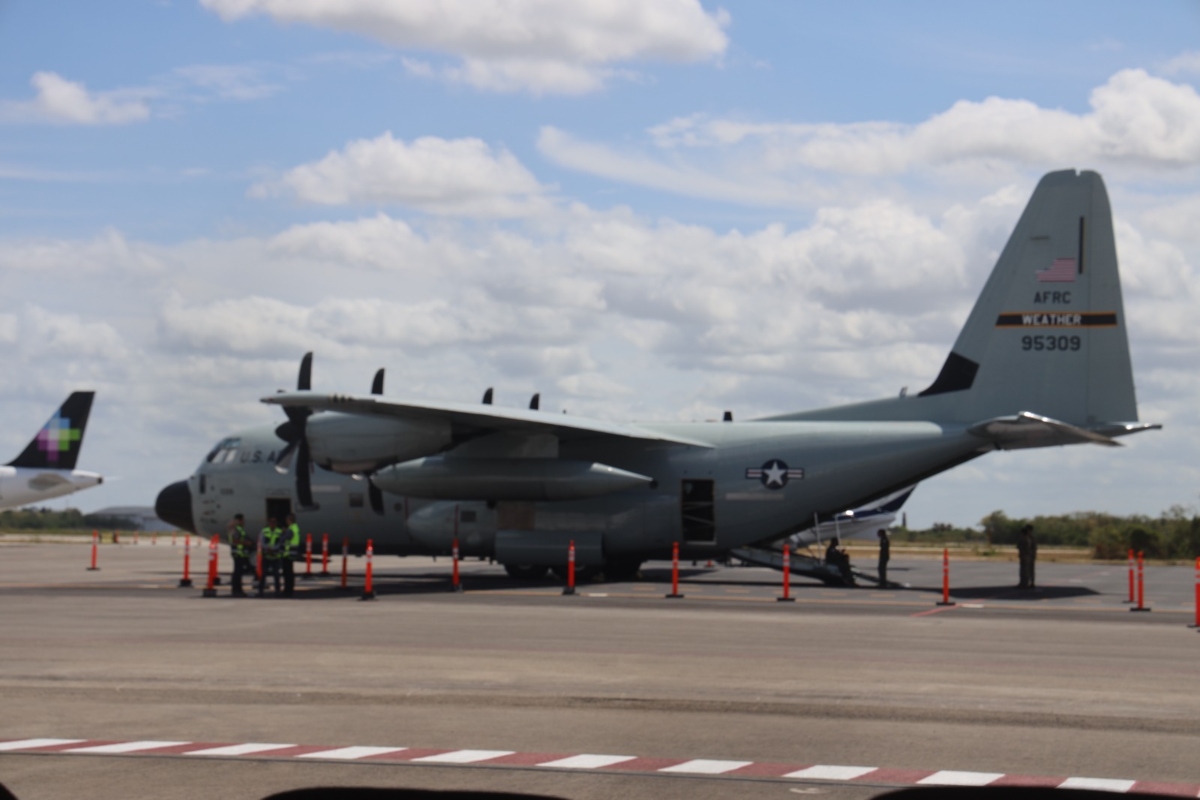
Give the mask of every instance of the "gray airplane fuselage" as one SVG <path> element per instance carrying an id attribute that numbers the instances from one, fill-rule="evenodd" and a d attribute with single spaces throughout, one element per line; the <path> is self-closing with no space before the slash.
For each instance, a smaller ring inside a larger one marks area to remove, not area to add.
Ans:
<path id="1" fill-rule="evenodd" d="M 432 501 L 386 494 L 381 515 L 369 507 L 367 479 L 316 468 L 312 479 L 316 510 L 299 510 L 291 473 L 277 470 L 274 462 L 283 445 L 270 425 L 248 430 L 225 440 L 237 444 L 202 464 L 186 483 L 195 532 L 205 536 L 223 534 L 234 513 L 245 513 L 249 531 L 263 527 L 269 508 L 294 510 L 304 533 L 329 534 L 335 552 L 347 538 L 351 552 L 361 552 L 370 538 L 377 553 L 447 554 L 457 529 L 463 556 L 496 557 L 495 536 L 498 529 L 522 528 L 565 553 L 565 543 L 573 537 L 593 545 L 590 554 L 581 553 L 581 562 L 596 562 L 600 548 L 604 559 L 641 560 L 668 557 L 677 541 L 684 557 L 706 557 L 757 542 L 777 539 L 813 524 L 813 519 L 865 503 L 992 449 L 990 443 L 966 432 L 964 426 L 917 422 L 760 422 L 642 424 L 645 429 L 712 445 L 707 447 L 610 439 L 562 443 L 560 458 L 596 461 L 653 478 L 649 486 L 582 500 L 518 503 Z M 515 525 L 504 519 L 506 507 L 527 510 Z"/>

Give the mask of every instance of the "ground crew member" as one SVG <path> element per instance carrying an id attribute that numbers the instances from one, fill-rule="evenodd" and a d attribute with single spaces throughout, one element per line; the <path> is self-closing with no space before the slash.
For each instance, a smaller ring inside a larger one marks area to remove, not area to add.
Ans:
<path id="1" fill-rule="evenodd" d="M 256 545 L 244 529 L 244 515 L 238 512 L 228 526 L 228 537 L 233 563 L 233 570 L 231 578 L 231 594 L 236 597 L 247 597 L 243 589 L 243 576 L 248 573 L 253 574 L 252 555 Z"/>
<path id="2" fill-rule="evenodd" d="M 877 534 L 879 541 L 878 570 L 879 584 L 879 588 L 887 588 L 887 566 L 890 559 L 890 539 L 886 529 L 880 529 Z"/>
<path id="3" fill-rule="evenodd" d="M 1018 588 L 1036 588 L 1035 571 L 1035 566 L 1037 550 L 1037 544 L 1033 534 L 1033 528 L 1032 524 L 1027 524 L 1022 528 L 1018 538 L 1017 547 L 1019 558 L 1019 583 Z"/>
<path id="4" fill-rule="evenodd" d="M 280 548 L 283 531 L 278 527 L 275 517 L 269 517 L 266 526 L 261 530 L 260 539 L 262 543 L 263 561 L 263 572 L 258 585 L 258 596 L 264 596 L 267 575 L 274 575 L 274 589 L 276 594 L 280 594 Z"/>
<path id="5" fill-rule="evenodd" d="M 280 562 L 283 570 L 284 590 L 284 596 L 289 597 L 293 595 L 295 582 L 294 565 L 294 559 L 299 552 L 300 540 L 300 529 L 295 520 L 294 514 L 288 514 L 287 519 L 287 528 L 282 532 L 281 555 Z"/>
<path id="6" fill-rule="evenodd" d="M 836 536 L 831 538 L 825 554 L 826 565 L 835 566 L 839 571 L 846 586 L 857 586 L 852 572 L 848 554 L 839 547 L 840 540 Z"/>

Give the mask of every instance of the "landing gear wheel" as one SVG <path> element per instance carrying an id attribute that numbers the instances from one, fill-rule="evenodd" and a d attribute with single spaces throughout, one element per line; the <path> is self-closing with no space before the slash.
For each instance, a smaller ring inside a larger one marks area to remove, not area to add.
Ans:
<path id="1" fill-rule="evenodd" d="M 549 568 L 544 565 L 514 564 L 505 564 L 504 569 L 510 577 L 521 580 L 536 580 L 544 578 Z"/>
<path id="2" fill-rule="evenodd" d="M 616 582 L 626 582 L 636 580 L 639 574 L 642 562 L 638 560 L 614 560 L 606 563 L 603 568 L 604 577 L 607 581 Z"/>

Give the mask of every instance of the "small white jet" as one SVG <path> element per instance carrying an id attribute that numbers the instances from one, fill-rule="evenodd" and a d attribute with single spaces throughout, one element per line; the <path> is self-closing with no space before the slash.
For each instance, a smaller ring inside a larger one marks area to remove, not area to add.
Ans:
<path id="1" fill-rule="evenodd" d="M 915 489 L 915 485 L 884 497 L 875 503 L 839 513 L 829 519 L 821 520 L 815 526 L 799 532 L 787 540 L 794 547 L 821 546 L 836 536 L 840 541 L 859 539 L 875 540 L 879 530 L 889 528 L 904 504 Z"/>
<path id="2" fill-rule="evenodd" d="M 17 458 L 0 468 L 0 509 L 7 509 L 60 497 L 101 484 L 104 478 L 99 474 L 75 469 L 94 395 L 89 391 L 72 393 Z"/>

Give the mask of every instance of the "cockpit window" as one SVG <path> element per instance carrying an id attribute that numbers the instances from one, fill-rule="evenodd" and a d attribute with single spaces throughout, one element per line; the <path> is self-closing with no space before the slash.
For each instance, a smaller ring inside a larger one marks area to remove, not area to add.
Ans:
<path id="1" fill-rule="evenodd" d="M 206 457 L 205 462 L 215 464 L 230 463 L 236 460 L 237 453 L 241 443 L 240 438 L 228 438 L 221 441 Z"/>

